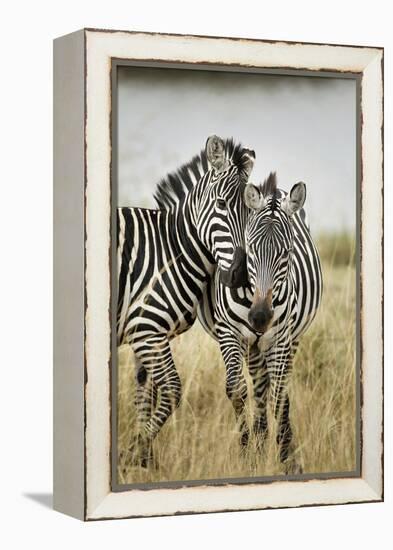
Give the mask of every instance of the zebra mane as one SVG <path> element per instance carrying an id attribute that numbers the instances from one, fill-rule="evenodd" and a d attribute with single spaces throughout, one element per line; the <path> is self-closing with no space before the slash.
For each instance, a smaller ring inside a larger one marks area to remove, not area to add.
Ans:
<path id="1" fill-rule="evenodd" d="M 199 155 L 194 156 L 191 161 L 183 165 L 177 170 L 170 173 L 158 183 L 154 194 L 154 198 L 159 208 L 165 210 L 169 210 L 177 203 L 181 202 L 209 169 L 209 164 L 205 150 L 202 150 Z M 244 150 L 241 143 L 235 143 L 232 137 L 224 141 L 225 153 L 225 158 L 238 167 L 240 175 L 246 168 L 246 164 L 248 160 L 247 156 L 242 154 Z"/>
<path id="2" fill-rule="evenodd" d="M 264 198 L 271 196 L 272 197 L 271 208 L 272 213 L 277 207 L 277 200 L 280 196 L 279 190 L 277 186 L 277 179 L 276 172 L 271 172 L 269 175 L 259 187 L 260 190 Z"/>
<path id="3" fill-rule="evenodd" d="M 281 198 L 287 194 L 277 187 L 277 177 L 276 172 L 271 172 L 268 177 L 264 180 L 263 184 L 259 184 L 259 189 L 265 198 L 272 196 L 271 213 L 278 207 L 277 199 Z M 303 206 L 299 211 L 299 215 L 302 220 L 306 225 L 308 229 L 309 227 L 305 210 Z"/>
<path id="4" fill-rule="evenodd" d="M 277 191 L 277 179 L 276 172 L 271 172 L 269 175 L 260 186 L 260 190 L 264 197 L 266 198 L 267 196 L 274 195 Z"/>

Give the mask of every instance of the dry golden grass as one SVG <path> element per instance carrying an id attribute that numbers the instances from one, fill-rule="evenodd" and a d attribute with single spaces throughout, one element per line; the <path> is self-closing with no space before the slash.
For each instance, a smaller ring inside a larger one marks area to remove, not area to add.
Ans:
<path id="1" fill-rule="evenodd" d="M 348 266 L 334 260 L 334 254 L 341 244 L 331 243 L 330 249 L 325 240 L 323 253 L 324 295 L 321 308 L 313 324 L 301 340 L 290 384 L 291 413 L 296 459 L 302 464 L 304 473 L 341 472 L 354 470 L 356 454 L 355 417 L 356 404 L 355 361 L 355 269 L 351 260 Z M 128 467 L 125 472 L 123 458 L 119 460 L 118 483 L 133 483 L 166 481 L 269 476 L 284 473 L 278 457 L 273 424 L 262 455 L 257 452 L 253 440 L 246 452 L 241 450 L 233 409 L 225 393 L 225 370 L 218 346 L 196 322 L 192 329 L 172 342 L 171 346 L 183 388 L 181 404 L 163 428 L 154 443 L 154 451 L 157 463 L 155 468 Z M 125 451 L 136 432 L 136 417 L 133 397 L 135 376 L 132 352 L 128 346 L 119 348 L 118 427 L 118 452 Z M 251 417 L 253 404 L 250 398 L 246 412 Z M 252 396 L 252 387 L 249 379 L 249 396 Z"/>

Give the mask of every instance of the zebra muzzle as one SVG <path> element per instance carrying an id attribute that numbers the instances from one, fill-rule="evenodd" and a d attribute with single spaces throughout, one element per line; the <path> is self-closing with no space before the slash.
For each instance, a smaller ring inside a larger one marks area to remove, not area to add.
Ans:
<path id="1" fill-rule="evenodd" d="M 246 253 L 242 247 L 237 247 L 235 250 L 233 260 L 231 265 L 228 270 L 222 270 L 220 267 L 220 280 L 222 284 L 230 288 L 237 288 L 249 285 L 248 284 L 247 263 Z"/>
<path id="2" fill-rule="evenodd" d="M 248 315 L 248 319 L 251 326 L 256 332 L 260 334 L 264 334 L 270 328 L 274 313 L 272 305 L 272 289 L 269 289 L 265 297 L 262 297 L 258 292 L 254 297 L 253 302 Z"/>

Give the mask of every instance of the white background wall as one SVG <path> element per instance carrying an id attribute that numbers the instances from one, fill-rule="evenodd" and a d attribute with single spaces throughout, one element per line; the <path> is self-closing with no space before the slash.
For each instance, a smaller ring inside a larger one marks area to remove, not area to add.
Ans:
<path id="1" fill-rule="evenodd" d="M 114 0 L 110 2 L 62 0 L 50 2 L 37 1 L 2 3 L 0 112 L 1 166 L 1 296 L 2 326 L 0 407 L 2 423 L 0 545 L 4 548 L 68 548 L 172 548 L 266 548 L 270 549 L 299 548 L 303 550 L 388 548 L 392 542 L 392 341 L 392 252 L 392 221 L 391 160 L 392 156 L 392 34 L 387 2 L 375 0 L 366 4 L 354 0 L 321 2 L 292 1 L 204 2 L 149 1 L 138 2 Z M 51 332 L 51 169 L 52 38 L 73 31 L 83 26 L 203 34 L 355 44 L 384 45 L 386 49 L 386 138 L 385 142 L 387 219 L 386 288 L 386 502 L 381 504 L 164 518 L 83 524 L 53 512 L 47 506 L 51 491 L 51 389 L 52 385 Z"/>

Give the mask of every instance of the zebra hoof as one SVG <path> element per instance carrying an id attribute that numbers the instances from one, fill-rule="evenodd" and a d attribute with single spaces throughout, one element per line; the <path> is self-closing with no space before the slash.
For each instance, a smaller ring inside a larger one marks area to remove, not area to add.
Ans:
<path id="1" fill-rule="evenodd" d="M 268 432 L 266 428 L 262 430 L 260 429 L 254 429 L 255 444 L 256 450 L 261 455 L 264 451 L 268 434 Z"/>
<path id="2" fill-rule="evenodd" d="M 154 465 L 153 445 L 151 440 L 148 440 L 139 435 L 131 444 L 128 449 L 125 459 L 123 458 L 125 467 L 126 469 L 132 467 L 141 467 L 146 469 Z"/>
<path id="3" fill-rule="evenodd" d="M 303 474 L 303 469 L 300 463 L 293 459 L 289 459 L 284 463 L 285 475 L 298 475 Z"/>
<path id="4" fill-rule="evenodd" d="M 153 445 L 151 440 L 147 440 L 139 437 L 137 445 L 137 450 L 135 454 L 138 465 L 145 469 L 149 468 L 154 465 Z"/>

